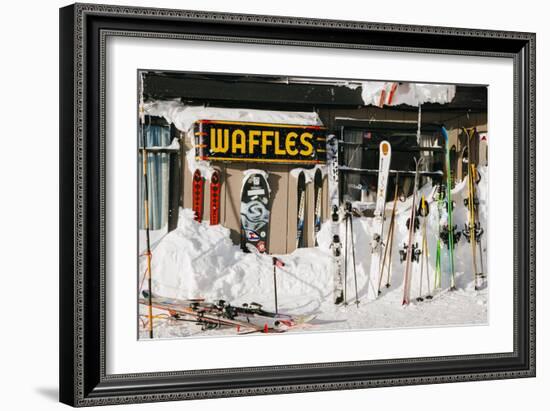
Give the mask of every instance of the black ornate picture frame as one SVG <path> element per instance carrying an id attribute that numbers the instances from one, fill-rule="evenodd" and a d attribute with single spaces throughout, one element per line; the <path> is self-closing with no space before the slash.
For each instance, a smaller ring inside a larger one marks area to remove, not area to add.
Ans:
<path id="1" fill-rule="evenodd" d="M 312 19 L 83 4 L 76 4 L 60 9 L 60 373 L 60 401 L 75 406 L 84 406 L 346 389 L 529 377 L 535 377 L 535 34 L 529 33 Z M 513 60 L 514 88 L 513 208 L 514 283 L 513 288 L 513 352 L 470 355 L 344 362 L 202 370 L 176 370 L 168 372 L 108 375 L 106 371 L 106 312 L 105 297 L 106 255 L 105 232 L 109 220 L 105 207 L 106 186 L 105 80 L 105 47 L 108 36 L 173 39 L 348 49 L 389 51 L 503 58 Z"/>

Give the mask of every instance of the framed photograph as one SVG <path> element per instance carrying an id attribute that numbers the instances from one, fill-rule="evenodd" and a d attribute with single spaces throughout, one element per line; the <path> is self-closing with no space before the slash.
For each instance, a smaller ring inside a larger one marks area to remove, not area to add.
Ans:
<path id="1" fill-rule="evenodd" d="M 535 34 L 525 33 L 85 4 L 76 4 L 60 9 L 60 185 L 61 189 L 60 348 L 60 400 L 66 404 L 82 406 L 528 377 L 535 376 Z"/>

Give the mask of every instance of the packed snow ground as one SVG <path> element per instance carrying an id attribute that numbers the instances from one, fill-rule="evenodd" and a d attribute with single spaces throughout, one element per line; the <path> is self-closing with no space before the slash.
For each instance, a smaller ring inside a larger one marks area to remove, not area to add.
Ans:
<path id="1" fill-rule="evenodd" d="M 455 248 L 456 291 L 449 293 L 450 280 L 447 250 L 442 247 L 442 289 L 434 293 L 434 299 L 415 302 L 420 290 L 419 264 L 414 264 L 411 291 L 411 305 L 402 306 L 404 264 L 400 263 L 399 252 L 407 238 L 406 220 L 409 216 L 411 199 L 397 204 L 396 228 L 392 258 L 391 288 L 382 287 L 382 294 L 375 300 L 367 301 L 367 289 L 376 285 L 369 283 L 367 277 L 370 270 L 370 247 L 372 218 L 353 218 L 359 304 L 355 305 L 355 285 L 349 250 L 347 284 L 347 306 L 334 306 L 334 282 L 330 246 L 332 235 L 330 222 L 324 223 L 318 237 L 319 247 L 298 249 L 291 254 L 278 256 L 286 265 L 277 269 L 278 312 L 293 314 L 316 314 L 310 325 L 290 332 L 445 326 L 480 324 L 487 323 L 487 289 L 475 291 L 473 285 L 471 246 L 463 236 Z M 254 302 L 262 304 L 266 310 L 274 310 L 273 264 L 271 256 L 245 253 L 230 240 L 228 228 L 194 221 L 192 210 L 182 208 L 177 229 L 169 233 L 153 232 L 152 259 L 153 292 L 161 296 L 184 299 L 201 297 L 211 301 L 222 299 L 233 305 Z M 431 204 L 427 222 L 427 230 L 429 253 L 429 287 L 425 275 L 422 285 L 422 297 L 432 293 L 438 225 L 437 207 L 431 196 L 433 191 L 431 184 L 427 184 L 419 190 Z M 236 334 L 234 329 L 225 329 L 202 331 L 199 325 L 167 319 L 155 319 L 155 338 Z M 460 231 L 467 221 L 467 209 L 462 202 L 469 192 L 465 181 L 455 187 L 452 194 L 455 203 L 454 222 Z M 486 169 L 480 169 L 481 179 L 478 190 L 480 223 L 486 231 L 487 189 Z M 144 233 L 140 233 L 140 278 L 146 269 Z M 486 252 L 487 231 L 482 235 L 484 269 L 487 273 Z M 340 226 L 340 237 L 344 240 L 344 222 Z M 393 206 L 390 201 L 386 207 L 388 216 Z M 385 240 L 389 224 L 389 217 L 384 228 Z M 146 307 L 140 306 L 140 314 L 146 314 Z M 146 331 L 141 330 L 141 336 L 146 337 Z M 421 241 L 419 233 L 416 241 Z"/>

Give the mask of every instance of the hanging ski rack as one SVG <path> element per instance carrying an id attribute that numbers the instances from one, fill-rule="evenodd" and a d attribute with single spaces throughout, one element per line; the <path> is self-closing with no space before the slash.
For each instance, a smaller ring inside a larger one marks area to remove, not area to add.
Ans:
<path id="1" fill-rule="evenodd" d="M 357 173 L 369 175 L 378 175 L 378 170 L 374 169 L 367 169 L 357 168 L 345 166 L 340 166 L 338 171 L 352 173 Z M 420 171 L 418 175 L 422 176 L 436 178 L 442 178 L 444 175 L 443 171 L 439 170 L 435 171 Z M 408 176 L 415 177 L 415 171 L 401 170 L 389 170 L 389 174 L 393 176 L 398 174 L 401 176 Z"/>

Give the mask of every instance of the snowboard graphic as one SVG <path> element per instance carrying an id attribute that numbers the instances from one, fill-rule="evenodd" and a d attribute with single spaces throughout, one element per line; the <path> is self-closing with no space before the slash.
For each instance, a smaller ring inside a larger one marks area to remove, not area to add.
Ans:
<path id="1" fill-rule="evenodd" d="M 220 174 L 219 170 L 215 170 L 212 175 L 210 183 L 210 224 L 215 225 L 219 224 L 220 218 L 220 195 L 221 191 Z"/>
<path id="2" fill-rule="evenodd" d="M 193 175 L 193 198 L 192 202 L 193 206 L 193 210 L 195 214 L 195 220 L 202 223 L 203 211 L 204 184 L 204 180 L 201 174 L 200 170 L 196 169 Z"/>
<path id="3" fill-rule="evenodd" d="M 269 190 L 268 183 L 262 174 L 256 173 L 245 176 L 245 181 L 242 188 L 240 216 L 241 220 L 241 248 L 246 252 L 250 252 L 252 247 L 261 253 L 267 253 L 267 244 L 269 233 L 269 222 L 270 212 L 268 208 L 270 195 Z"/>
<path id="4" fill-rule="evenodd" d="M 305 247 L 304 224 L 305 226 L 305 211 L 306 191 L 305 174 L 302 170 L 299 174 L 297 181 L 297 203 L 298 207 L 297 222 L 297 229 L 296 248 L 300 248 Z"/>
<path id="5" fill-rule="evenodd" d="M 314 245 L 318 247 L 317 235 L 321 229 L 322 211 L 323 180 L 322 171 L 318 168 L 315 172 L 314 179 L 314 230 L 313 234 L 314 240 Z"/>

